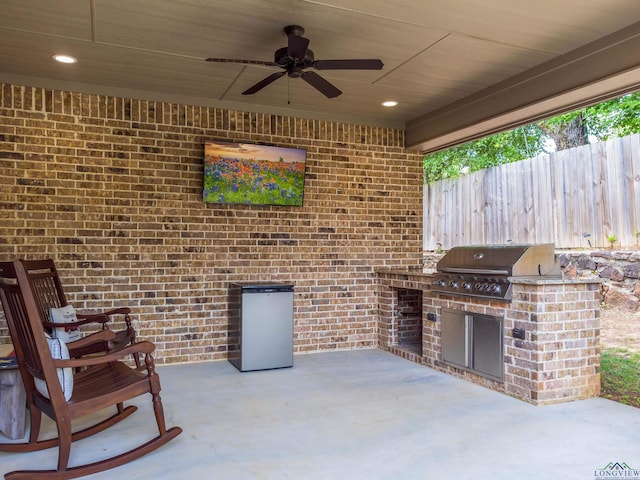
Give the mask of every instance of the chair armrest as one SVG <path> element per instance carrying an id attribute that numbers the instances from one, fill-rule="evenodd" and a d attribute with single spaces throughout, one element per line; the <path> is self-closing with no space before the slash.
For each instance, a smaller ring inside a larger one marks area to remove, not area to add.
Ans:
<path id="1" fill-rule="evenodd" d="M 72 367 L 73 368 L 84 367 L 103 364 L 118 361 L 120 358 L 137 353 L 151 354 L 155 349 L 155 345 L 153 343 L 146 341 L 142 341 L 116 351 L 111 351 L 107 354 L 89 357 L 84 357 L 77 359 L 54 359 L 53 362 L 56 368 Z"/>
<path id="2" fill-rule="evenodd" d="M 96 317 L 95 321 L 102 322 L 102 328 L 108 328 L 105 322 L 113 315 L 123 315 L 125 323 L 128 329 L 132 328 L 132 324 L 130 316 L 131 309 L 127 307 L 120 307 L 118 308 L 112 309 L 101 312 L 76 312 L 77 317 L 81 322 L 85 319 L 90 320 Z M 104 321 L 98 319 L 97 317 L 103 317 L 108 319 Z"/>
<path id="3" fill-rule="evenodd" d="M 115 338 L 116 334 L 109 330 L 102 330 L 95 333 L 86 336 L 78 340 L 71 342 L 67 344 L 68 349 L 71 350 L 75 348 L 82 348 L 99 342 L 103 343 L 107 343 L 111 341 Z"/>
<path id="4" fill-rule="evenodd" d="M 83 319 L 79 319 L 75 322 L 51 322 L 43 321 L 42 323 L 44 327 L 49 328 L 68 328 L 72 329 L 85 324 L 94 323 L 101 323 L 103 324 L 109 321 L 109 317 L 102 315 L 96 315 Z"/>
<path id="5" fill-rule="evenodd" d="M 126 315 L 131 313 L 131 309 L 127 307 L 120 307 L 118 308 L 112 309 L 104 311 L 96 312 L 88 312 L 76 311 L 76 316 L 77 314 L 78 319 L 82 319 L 96 316 L 100 316 L 100 315 L 108 317 L 112 315 Z"/>

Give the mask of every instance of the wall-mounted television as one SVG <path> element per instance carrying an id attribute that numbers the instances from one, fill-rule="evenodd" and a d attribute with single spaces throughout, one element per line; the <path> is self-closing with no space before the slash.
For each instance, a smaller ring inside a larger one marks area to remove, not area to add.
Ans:
<path id="1" fill-rule="evenodd" d="M 280 205 L 303 206 L 306 154 L 306 150 L 302 149 L 242 143 L 235 143 L 216 141 L 205 141 L 205 147 L 203 200 L 207 203 L 223 203 L 265 205 Z"/>

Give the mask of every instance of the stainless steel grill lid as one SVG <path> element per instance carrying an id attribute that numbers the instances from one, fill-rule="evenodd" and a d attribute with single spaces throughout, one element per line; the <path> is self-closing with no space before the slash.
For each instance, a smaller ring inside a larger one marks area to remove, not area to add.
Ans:
<path id="1" fill-rule="evenodd" d="M 510 277 L 540 276 L 560 276 L 560 265 L 556 258 L 553 244 L 540 244 L 536 245 L 490 245 L 453 247 L 438 263 L 431 290 L 438 293 L 503 300 L 507 301 L 511 299 L 511 286 Z"/>
<path id="2" fill-rule="evenodd" d="M 560 265 L 556 262 L 553 244 L 538 244 L 536 245 L 498 245 L 464 246 L 454 247 L 437 263 L 437 270 L 441 272 L 485 274 L 515 276 L 553 276 L 560 275 Z"/>

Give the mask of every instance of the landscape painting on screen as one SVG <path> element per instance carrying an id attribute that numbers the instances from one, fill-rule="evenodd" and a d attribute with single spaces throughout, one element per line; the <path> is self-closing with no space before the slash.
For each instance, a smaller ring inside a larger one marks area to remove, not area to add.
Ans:
<path id="1" fill-rule="evenodd" d="M 303 206 L 306 151 L 301 149 L 228 142 L 205 141 L 204 182 L 203 200 L 207 203 L 220 203 Z"/>

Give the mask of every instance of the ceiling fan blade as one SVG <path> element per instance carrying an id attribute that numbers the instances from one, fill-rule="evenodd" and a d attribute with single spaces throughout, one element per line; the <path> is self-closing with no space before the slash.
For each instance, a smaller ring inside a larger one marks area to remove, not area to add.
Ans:
<path id="1" fill-rule="evenodd" d="M 346 59 L 344 60 L 318 60 L 313 62 L 312 66 L 318 70 L 331 69 L 344 69 L 367 70 L 379 70 L 383 68 L 383 64 L 381 60 L 377 59 Z"/>
<path id="2" fill-rule="evenodd" d="M 329 98 L 333 98 L 339 96 L 342 92 L 332 84 L 319 75 L 314 72 L 304 72 L 301 76 L 304 80 L 323 94 Z"/>
<path id="3" fill-rule="evenodd" d="M 207 62 L 230 63 L 240 64 L 253 65 L 279 66 L 273 62 L 254 60 L 231 59 L 210 57 L 206 59 Z"/>
<path id="4" fill-rule="evenodd" d="M 283 72 L 278 72 L 271 75 L 265 78 L 248 89 L 241 93 L 244 95 L 250 95 L 255 93 L 267 86 L 287 73 L 286 71 L 281 71 Z"/>
<path id="5" fill-rule="evenodd" d="M 303 37 L 292 34 L 288 36 L 288 40 L 287 55 L 292 58 L 300 61 L 304 60 L 307 49 L 309 42 L 309 40 Z"/>

